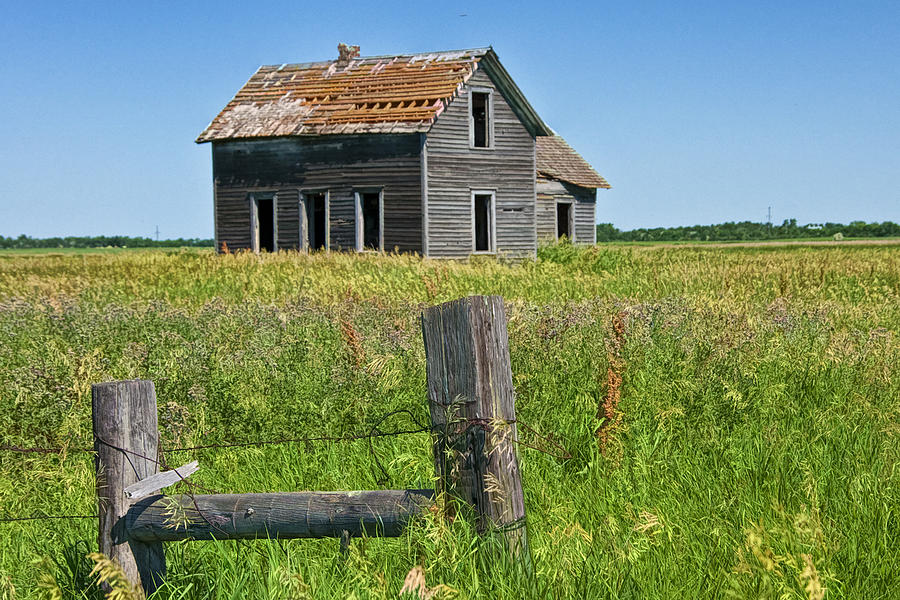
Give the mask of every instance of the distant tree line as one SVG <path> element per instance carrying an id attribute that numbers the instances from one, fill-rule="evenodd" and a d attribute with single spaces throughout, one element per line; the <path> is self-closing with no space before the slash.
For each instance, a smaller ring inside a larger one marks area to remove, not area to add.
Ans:
<path id="1" fill-rule="evenodd" d="M 622 241 L 714 241 L 771 240 L 797 238 L 874 237 L 889 237 L 900 236 L 900 225 L 889 221 L 868 223 L 861 221 L 854 221 L 848 224 L 828 223 L 797 225 L 796 219 L 787 219 L 780 225 L 750 222 L 729 222 L 713 225 L 700 225 L 664 228 L 641 228 L 628 231 L 621 231 L 609 223 L 597 224 L 597 242 Z"/>
<path id="2" fill-rule="evenodd" d="M 0 249 L 57 248 L 90 248 L 113 247 L 146 248 L 195 247 L 214 247 L 213 239 L 183 238 L 160 240 L 155 240 L 144 237 L 116 236 L 76 236 L 41 238 L 33 238 L 24 234 L 17 237 L 8 237 L 0 236 Z"/>

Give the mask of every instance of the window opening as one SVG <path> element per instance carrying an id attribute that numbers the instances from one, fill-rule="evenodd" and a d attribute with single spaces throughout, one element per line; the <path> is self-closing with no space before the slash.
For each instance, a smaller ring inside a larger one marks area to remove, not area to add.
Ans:
<path id="1" fill-rule="evenodd" d="M 471 101 L 473 132 L 473 147 L 486 148 L 490 146 L 489 131 L 489 106 L 490 102 L 489 98 L 490 94 L 482 92 L 472 92 Z"/>
<path id="2" fill-rule="evenodd" d="M 311 193 L 305 195 L 305 206 L 307 222 L 307 237 L 305 247 L 312 250 L 326 249 L 327 231 L 326 193 Z"/>
<path id="3" fill-rule="evenodd" d="M 259 251 L 275 252 L 274 225 L 274 202 L 273 198 L 257 198 L 257 211 L 259 242 Z"/>
<path id="4" fill-rule="evenodd" d="M 360 194 L 360 210 L 362 218 L 362 250 L 380 250 L 382 246 L 381 239 L 381 192 L 367 192 Z"/>
<path id="5" fill-rule="evenodd" d="M 572 238 L 571 224 L 572 208 L 572 204 L 567 202 L 558 202 L 556 206 L 557 208 L 557 239 L 564 237 L 566 237 L 571 240 Z"/>
<path id="6" fill-rule="evenodd" d="M 474 248 L 476 252 L 490 252 L 493 250 L 492 229 L 492 194 L 474 194 L 474 230 L 475 246 Z"/>

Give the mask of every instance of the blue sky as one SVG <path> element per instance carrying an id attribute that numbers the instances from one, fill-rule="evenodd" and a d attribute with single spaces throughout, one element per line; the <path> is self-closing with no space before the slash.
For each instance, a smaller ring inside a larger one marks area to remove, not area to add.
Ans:
<path id="1" fill-rule="evenodd" d="M 611 182 L 613 190 L 599 192 L 598 220 L 624 228 L 701 224 L 735 220 L 763 221 L 770 205 L 775 222 L 794 217 L 800 222 L 900 219 L 900 2 L 541 2 L 461 2 L 452 3 L 254 2 L 53 3 L 6 3 L 0 23 L 0 192 L 0 235 L 152 235 L 158 225 L 162 237 L 212 237 L 212 192 L 210 147 L 192 141 L 259 65 L 333 58 L 339 41 L 361 45 L 364 56 L 491 45 L 538 112 Z"/>

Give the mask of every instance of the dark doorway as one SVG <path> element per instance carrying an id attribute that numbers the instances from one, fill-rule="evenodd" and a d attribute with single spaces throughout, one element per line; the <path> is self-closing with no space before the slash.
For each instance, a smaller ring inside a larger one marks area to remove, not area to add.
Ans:
<path id="1" fill-rule="evenodd" d="M 489 194 L 474 194 L 474 222 L 475 252 L 489 252 L 493 251 L 492 228 L 492 203 L 493 197 Z"/>
<path id="2" fill-rule="evenodd" d="M 305 248 L 315 250 L 325 249 L 327 246 L 327 224 L 326 193 L 313 193 L 305 195 L 305 206 L 307 221 L 307 236 Z"/>
<path id="3" fill-rule="evenodd" d="M 377 192 L 361 194 L 361 207 L 363 222 L 363 239 L 362 250 L 381 250 L 381 195 Z"/>
<path id="4" fill-rule="evenodd" d="M 274 203 L 273 198 L 259 198 L 257 201 L 257 215 L 259 231 L 259 251 L 275 252 Z"/>
<path id="5" fill-rule="evenodd" d="M 572 203 L 560 202 L 556 204 L 557 210 L 557 238 L 559 239 L 565 237 L 571 240 L 572 238 Z"/>

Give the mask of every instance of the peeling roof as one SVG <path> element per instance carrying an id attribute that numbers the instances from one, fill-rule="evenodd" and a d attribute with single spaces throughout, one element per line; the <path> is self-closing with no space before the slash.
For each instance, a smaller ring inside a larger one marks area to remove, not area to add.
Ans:
<path id="1" fill-rule="evenodd" d="M 261 66 L 196 140 L 200 143 L 217 140 L 304 135 L 372 133 L 425 133 L 481 63 L 503 84 L 513 97 L 511 103 L 535 135 L 548 135 L 550 131 L 539 118 L 503 68 L 490 48 L 473 49 L 409 55 L 362 57 L 343 62 L 336 60 L 310 63 Z"/>
<path id="2" fill-rule="evenodd" d="M 590 164 L 573 149 L 569 145 L 563 138 L 557 135 L 536 138 L 537 144 L 536 150 L 537 156 L 537 175 L 562 181 L 588 188 L 611 188 L 608 182 L 592 168 Z"/>

